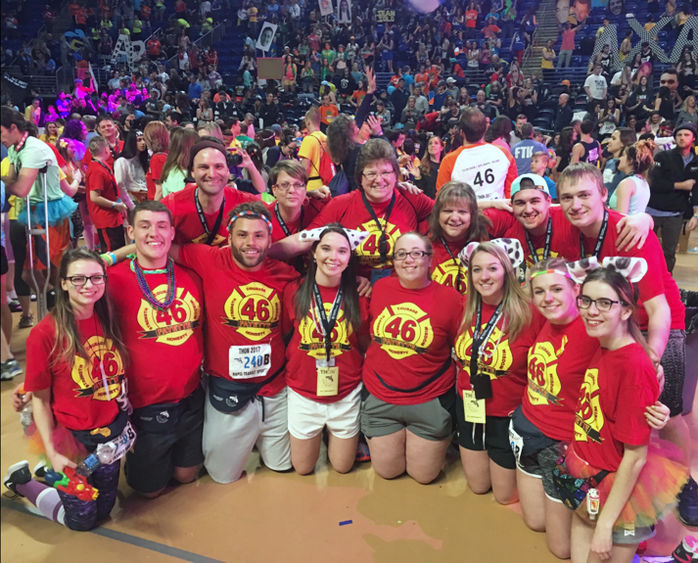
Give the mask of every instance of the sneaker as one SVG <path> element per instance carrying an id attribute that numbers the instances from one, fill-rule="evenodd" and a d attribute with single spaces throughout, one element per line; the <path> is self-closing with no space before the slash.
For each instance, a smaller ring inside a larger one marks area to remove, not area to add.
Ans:
<path id="1" fill-rule="evenodd" d="M 20 303 L 17 299 L 11 299 L 8 304 L 9 308 L 12 313 L 15 313 L 22 312 L 22 307 Z"/>
<path id="2" fill-rule="evenodd" d="M 698 559 L 698 540 L 691 536 L 686 536 L 672 553 L 673 561 L 677 563 L 691 563 Z"/>
<path id="3" fill-rule="evenodd" d="M 12 379 L 22 373 L 22 369 L 16 359 L 11 359 L 1 363 L 1 367 L 0 376 L 0 380 L 4 381 Z"/>
<path id="4" fill-rule="evenodd" d="M 36 479 L 41 480 L 45 480 L 47 471 L 51 470 L 50 469 L 50 465 L 45 461 L 39 461 L 32 471 Z"/>
<path id="5" fill-rule="evenodd" d="M 690 476 L 688 481 L 684 486 L 678 496 L 678 512 L 679 518 L 683 524 L 690 527 L 694 527 L 698 526 L 698 483 Z"/>
<path id="6" fill-rule="evenodd" d="M 31 328 L 34 324 L 34 318 L 32 313 L 28 313 L 27 315 L 23 314 L 20 318 L 18 325 L 18 328 L 22 329 L 27 328 Z"/>
<path id="7" fill-rule="evenodd" d="M 9 467 L 4 480 L 4 485 L 14 493 L 20 497 L 24 496 L 16 490 L 16 485 L 28 483 L 32 477 L 29 468 L 29 464 L 27 460 L 23 460 Z"/>

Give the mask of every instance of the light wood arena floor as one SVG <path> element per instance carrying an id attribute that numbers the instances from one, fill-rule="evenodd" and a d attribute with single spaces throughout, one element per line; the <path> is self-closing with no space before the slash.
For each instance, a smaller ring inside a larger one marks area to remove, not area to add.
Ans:
<path id="1" fill-rule="evenodd" d="M 405 476 L 388 482 L 376 476 L 369 464 L 361 464 L 345 476 L 328 469 L 323 454 L 314 475 L 304 477 L 292 473 L 277 474 L 260 465 L 256 454 L 252 455 L 245 477 L 232 485 L 217 485 L 207 475 L 190 485 L 177 487 L 155 500 L 141 500 L 122 480 L 119 497 L 110 520 L 92 532 L 74 532 L 31 513 L 27 502 L 6 492 L 1 499 L 0 556 L 3 562 L 69 562 L 93 560 L 102 563 L 186 561 L 285 562 L 460 562 L 503 562 L 542 563 L 556 560 L 547 550 L 543 534 L 531 532 L 523 523 L 518 505 L 500 507 L 490 495 L 477 496 L 469 491 L 458 460 L 451 457 L 438 481 L 425 487 Z M 32 468 L 38 459 L 29 455 L 17 414 L 11 408 L 10 394 L 22 377 L 1 384 L 1 475 L 11 463 L 27 458 Z M 687 532 L 698 536 L 698 530 L 682 527 L 672 515 L 659 525 L 657 537 L 650 542 L 647 554 L 668 555 Z M 698 254 L 679 254 L 675 275 L 681 288 L 698 290 Z M 695 388 L 698 360 L 698 338 L 689 343 L 688 374 Z M 14 330 L 12 346 L 20 362 L 24 363 L 24 342 L 29 330 Z M 689 417 L 694 443 L 698 444 L 698 404 Z M 698 447 L 694 451 L 693 474 L 698 477 Z M 692 235 L 688 248 L 698 247 L 698 235 Z"/>

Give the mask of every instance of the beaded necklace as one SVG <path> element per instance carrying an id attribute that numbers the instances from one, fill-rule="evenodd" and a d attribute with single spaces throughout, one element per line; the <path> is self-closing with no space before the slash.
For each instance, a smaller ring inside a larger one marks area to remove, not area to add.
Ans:
<path id="1" fill-rule="evenodd" d="M 168 276 L 168 287 L 166 296 L 163 302 L 159 302 L 155 297 L 148 285 L 144 274 L 144 270 L 140 267 L 135 258 L 131 262 L 140 288 L 147 301 L 155 308 L 159 310 L 164 311 L 169 308 L 173 301 L 175 296 L 175 284 L 174 261 L 169 257 L 165 271 Z"/>

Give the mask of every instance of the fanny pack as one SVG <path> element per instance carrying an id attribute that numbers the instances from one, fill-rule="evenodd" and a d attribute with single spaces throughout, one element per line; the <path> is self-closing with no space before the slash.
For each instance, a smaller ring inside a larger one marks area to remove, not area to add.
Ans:
<path id="1" fill-rule="evenodd" d="M 132 419 L 133 423 L 139 430 L 154 433 L 166 433 L 171 431 L 176 427 L 185 411 L 191 403 L 203 397 L 203 389 L 198 385 L 194 392 L 187 397 L 175 403 L 163 403 L 145 406 L 133 410 Z"/>
<path id="2" fill-rule="evenodd" d="M 285 366 L 285 361 L 280 368 L 264 381 L 260 383 L 243 383 L 219 377 L 211 376 L 208 379 L 208 394 L 211 405 L 220 412 L 228 414 L 241 409 L 254 398 L 261 389 L 279 375 L 283 370 Z"/>
<path id="3" fill-rule="evenodd" d="M 586 478 L 576 478 L 569 474 L 564 464 L 564 458 L 559 458 L 557 463 L 552 473 L 552 479 L 559 498 L 569 509 L 573 510 L 588 523 L 595 525 L 596 521 L 590 518 L 585 501 L 590 489 L 597 488 L 600 483 L 610 472 L 606 470 L 602 470 L 595 474 Z"/>
<path id="4" fill-rule="evenodd" d="M 120 411 L 115 420 L 107 426 L 96 428 L 92 430 L 71 430 L 74 437 L 80 442 L 90 451 L 94 450 L 98 444 L 109 442 L 120 436 L 126 426 L 129 417 L 125 411 Z"/>

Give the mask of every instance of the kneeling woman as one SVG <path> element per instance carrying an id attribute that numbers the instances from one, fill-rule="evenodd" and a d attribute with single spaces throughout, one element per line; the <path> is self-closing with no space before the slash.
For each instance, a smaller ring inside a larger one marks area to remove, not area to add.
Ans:
<path id="1" fill-rule="evenodd" d="M 32 403 L 34 419 L 49 462 L 56 472 L 68 467 L 76 468 L 75 459 L 71 459 L 67 450 L 55 446 L 57 424 L 70 430 L 73 437 L 89 451 L 93 451 L 98 445 L 118 437 L 127 425 L 127 413 L 119 407 L 124 371 L 124 351 L 107 293 L 105 267 L 98 254 L 83 248 L 68 250 L 63 256 L 59 269 L 60 285 L 57 289 L 56 306 L 32 331 L 27 340 L 27 364 L 25 390 L 33 393 Z M 118 459 L 113 463 L 99 466 L 87 480 L 99 490 L 96 500 L 84 500 L 60 490 L 50 488 L 31 479 L 27 461 L 11 466 L 5 484 L 37 506 L 43 515 L 76 530 L 90 530 L 108 516 L 115 502 L 118 486 L 120 463 Z"/>
<path id="2" fill-rule="evenodd" d="M 589 561 L 610 558 L 614 561 L 631 561 L 639 543 L 653 535 L 653 525 L 672 504 L 687 477 L 686 468 L 672 459 L 679 459 L 668 444 L 662 444 L 662 449 L 656 452 L 653 444 L 648 451 L 650 429 L 645 420 L 645 409 L 656 401 L 659 393 L 657 378 L 643 338 L 632 317 L 637 306 L 632 285 L 618 271 L 608 268 L 600 268 L 588 273 L 577 301 L 588 335 L 599 340 L 601 346 L 586 370 L 576 409 L 574 437 L 565 459 L 566 469 L 572 477 L 584 479 L 599 492 L 595 503 L 591 493 L 579 505 L 572 523 L 572 561 Z M 630 272 L 630 280 L 637 281 Z M 631 264 L 631 272 L 637 268 Z"/>
<path id="3" fill-rule="evenodd" d="M 353 247 L 347 232 L 337 223 L 306 232 L 306 236 L 316 239 L 312 251 L 312 259 L 306 279 L 286 286 L 283 334 L 290 335 L 290 342 L 286 348 L 288 397 L 288 413 L 292 464 L 298 473 L 307 474 L 312 472 L 317 462 L 322 441 L 322 429 L 327 426 L 329 434 L 328 455 L 331 464 L 336 471 L 345 473 L 351 470 L 355 459 L 359 430 L 361 371 L 364 351 L 368 343 L 368 333 L 362 320 L 368 318 L 368 301 L 364 298 L 359 298 L 356 287 L 356 259 L 352 254 Z M 352 237 L 358 242 L 363 239 Z"/>
<path id="4" fill-rule="evenodd" d="M 374 471 L 388 480 L 406 472 L 418 482 L 425 484 L 435 480 L 443 466 L 452 431 L 452 409 L 454 401 L 455 368 L 450 355 L 462 314 L 462 298 L 456 291 L 432 281 L 429 277 L 432 249 L 430 240 L 416 233 L 407 233 L 397 239 L 393 256 L 395 275 L 378 281 L 374 286 L 370 306 L 371 328 L 371 342 L 364 361 L 363 380 L 367 391 L 362 403 L 361 430 L 367 436 Z"/>
<path id="5" fill-rule="evenodd" d="M 523 251 L 519 242 L 513 239 L 495 239 L 495 241 L 469 244 L 462 253 L 468 264 L 468 294 L 461 332 L 456 343 L 455 352 L 461 367 L 457 380 L 458 399 L 456 409 L 461 460 L 468 484 L 474 493 L 483 494 L 492 489 L 495 499 L 500 503 L 505 504 L 516 501 L 515 459 L 509 442 L 508 429 L 512 413 L 520 404 L 526 381 L 527 352 L 542 322 L 538 315 L 534 316 L 514 273 L 523 258 Z"/>

